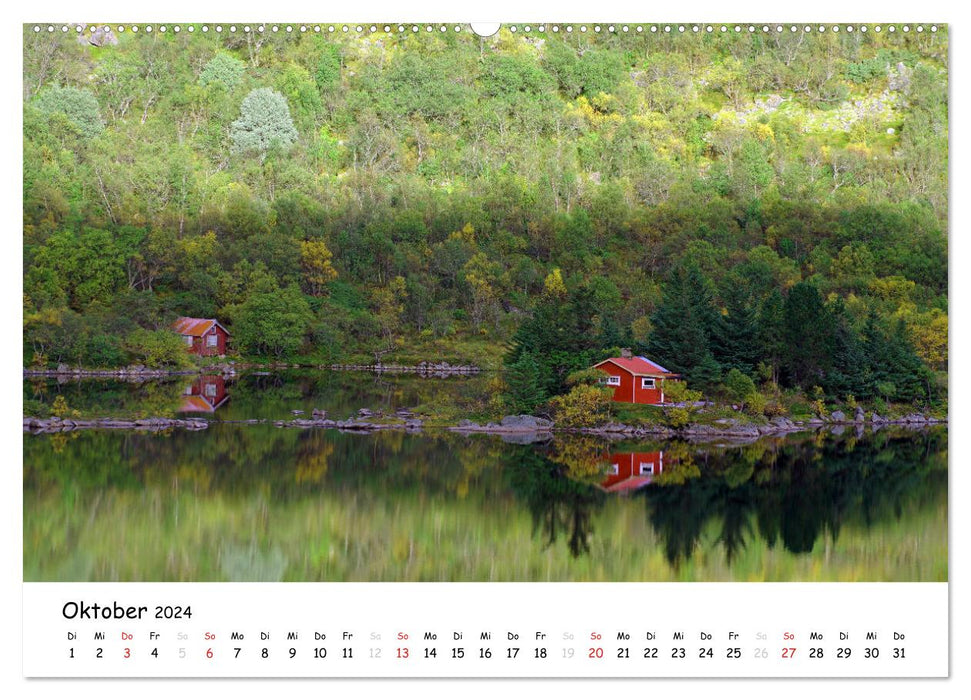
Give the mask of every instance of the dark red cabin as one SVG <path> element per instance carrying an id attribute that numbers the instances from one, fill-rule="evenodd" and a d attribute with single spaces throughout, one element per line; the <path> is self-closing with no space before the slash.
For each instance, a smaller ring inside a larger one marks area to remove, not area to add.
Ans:
<path id="1" fill-rule="evenodd" d="M 641 356 L 613 357 L 599 363 L 593 366 L 610 375 L 602 380 L 605 385 L 615 388 L 612 401 L 655 405 L 664 403 L 664 381 L 680 377 L 654 362 Z"/>
<path id="2" fill-rule="evenodd" d="M 655 476 L 663 472 L 663 451 L 654 452 L 616 453 L 608 455 L 607 460 L 610 466 L 606 479 L 599 484 L 607 492 L 627 492 L 639 489 L 651 482 Z"/>
<path id="3" fill-rule="evenodd" d="M 186 317 L 179 317 L 173 325 L 173 330 L 182 335 L 190 353 L 202 356 L 225 356 L 230 332 L 215 319 L 205 319 Z"/>

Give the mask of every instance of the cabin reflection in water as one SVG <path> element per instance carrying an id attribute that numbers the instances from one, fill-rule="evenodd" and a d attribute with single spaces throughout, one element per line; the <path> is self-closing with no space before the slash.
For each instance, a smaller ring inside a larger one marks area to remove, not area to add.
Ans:
<path id="1" fill-rule="evenodd" d="M 211 413 L 215 411 L 227 401 L 229 397 L 226 387 L 225 379 L 219 375 L 202 375 L 195 379 L 192 384 L 187 386 L 183 392 L 182 402 L 179 412 Z"/>
<path id="2" fill-rule="evenodd" d="M 663 451 L 650 452 L 613 453 L 606 457 L 609 465 L 606 479 L 600 483 L 600 487 L 607 492 L 618 493 L 630 493 L 650 484 L 654 477 L 663 471 Z"/>

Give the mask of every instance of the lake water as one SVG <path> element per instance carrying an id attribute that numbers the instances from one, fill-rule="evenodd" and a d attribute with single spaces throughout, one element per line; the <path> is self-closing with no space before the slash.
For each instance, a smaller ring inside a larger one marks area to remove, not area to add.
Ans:
<path id="1" fill-rule="evenodd" d="M 619 443 L 564 435 L 546 443 L 520 446 L 489 435 L 464 436 L 447 432 L 355 434 L 216 422 L 206 431 L 151 434 L 111 430 L 24 436 L 24 580 L 165 581 L 255 580 L 338 581 L 573 581 L 744 580 L 797 581 L 947 581 L 947 430 L 805 433 L 740 446 L 687 444 L 683 442 Z M 386 410 L 424 405 L 443 392 L 475 400 L 485 378 L 430 379 L 322 372 L 309 375 L 248 376 L 221 388 L 183 379 L 134 387 L 120 382 L 24 382 L 25 400 L 64 394 L 70 406 L 111 415 L 135 412 L 156 415 L 189 407 L 214 419 L 289 418 L 291 410 L 325 409 L 339 419 L 363 407 Z"/>

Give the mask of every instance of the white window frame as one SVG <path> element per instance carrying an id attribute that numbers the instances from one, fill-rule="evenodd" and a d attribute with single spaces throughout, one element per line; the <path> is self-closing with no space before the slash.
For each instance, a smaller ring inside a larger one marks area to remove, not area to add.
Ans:
<path id="1" fill-rule="evenodd" d="M 651 475 L 655 473 L 655 462 L 641 462 L 639 466 L 641 476 L 646 474 Z"/>
<path id="2" fill-rule="evenodd" d="M 606 384 L 609 386 L 621 386 L 621 377 L 617 375 L 611 375 L 606 378 Z"/>
<path id="3" fill-rule="evenodd" d="M 656 382 L 655 378 L 651 377 L 642 377 L 642 382 L 641 389 L 656 389 Z"/>
<path id="4" fill-rule="evenodd" d="M 610 475 L 618 475 L 619 473 L 619 464 L 617 463 L 613 463 L 609 472 Z"/>
<path id="5" fill-rule="evenodd" d="M 217 387 L 214 383 L 206 383 L 205 385 L 204 392 L 206 396 L 212 398 L 216 397 L 218 392 Z"/>
<path id="6" fill-rule="evenodd" d="M 192 347 L 193 345 L 193 338 L 194 337 L 186 335 L 188 336 L 183 336 L 185 342 L 188 347 Z"/>
<path id="7" fill-rule="evenodd" d="M 207 343 L 207 347 L 218 347 L 218 339 L 217 334 L 213 333 L 208 335 L 206 339 Z"/>

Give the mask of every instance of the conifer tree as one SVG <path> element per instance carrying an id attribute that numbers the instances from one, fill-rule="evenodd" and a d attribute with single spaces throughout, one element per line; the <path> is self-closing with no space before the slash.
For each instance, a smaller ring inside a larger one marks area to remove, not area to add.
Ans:
<path id="1" fill-rule="evenodd" d="M 532 354 L 528 351 L 520 354 L 519 358 L 508 366 L 505 373 L 505 380 L 508 387 L 508 395 L 512 410 L 517 413 L 530 413 L 546 399 L 546 394 L 541 384 L 540 369 Z"/>
<path id="2" fill-rule="evenodd" d="M 785 303 L 785 317 L 784 336 L 786 344 L 785 353 L 785 368 L 793 383 L 805 387 L 821 384 L 831 364 L 833 344 L 833 326 L 832 319 L 817 288 L 810 283 L 800 282 L 791 289 Z"/>
<path id="3" fill-rule="evenodd" d="M 720 376 L 720 367 L 713 357 L 710 346 L 710 340 L 716 317 L 708 281 L 698 267 L 692 263 L 675 268 L 665 288 L 663 299 L 651 319 L 653 330 L 647 344 L 648 351 L 654 360 L 671 370 L 683 374 L 689 383 L 705 389 L 714 385 Z"/>
<path id="4" fill-rule="evenodd" d="M 715 358 L 724 370 L 736 369 L 748 375 L 752 375 L 759 356 L 757 341 L 758 320 L 755 308 L 750 295 L 742 280 L 731 276 L 723 294 L 726 313 L 718 315 L 715 321 L 712 337 L 712 350 Z"/>
<path id="5" fill-rule="evenodd" d="M 771 380 L 778 385 L 780 377 L 780 372 L 785 354 L 785 301 L 778 289 L 773 289 L 765 299 L 760 307 L 756 339 L 759 350 L 759 355 L 771 370 Z"/>

